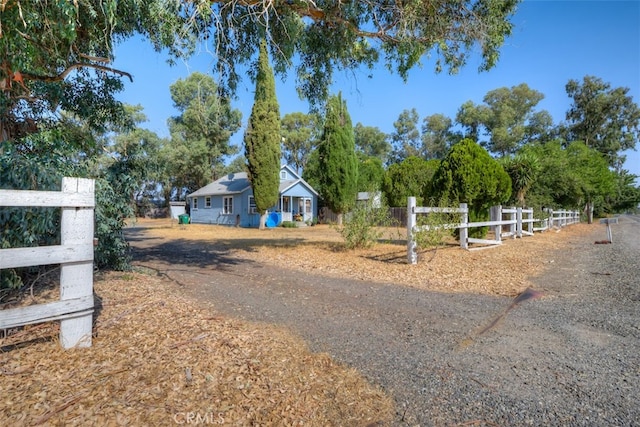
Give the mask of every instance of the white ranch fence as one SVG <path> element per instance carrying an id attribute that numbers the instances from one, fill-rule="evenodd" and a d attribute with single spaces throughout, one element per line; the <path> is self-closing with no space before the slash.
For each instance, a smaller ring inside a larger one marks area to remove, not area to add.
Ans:
<path id="1" fill-rule="evenodd" d="M 464 249 L 469 249 L 469 244 L 473 243 L 493 246 L 502 244 L 502 237 L 522 238 L 524 236 L 532 236 L 535 231 L 542 231 L 555 227 L 563 227 L 580 221 L 580 213 L 576 211 L 568 211 L 564 210 L 558 211 L 547 210 L 549 217 L 543 220 L 533 218 L 533 209 L 517 208 L 504 208 L 500 206 L 495 206 L 490 209 L 490 221 L 476 222 L 468 222 L 469 210 L 466 203 L 461 203 L 458 208 L 448 207 L 416 207 L 416 197 L 409 197 L 407 207 L 407 257 L 410 264 L 417 264 L 417 243 L 415 239 L 415 233 L 421 230 L 428 229 L 428 226 L 417 226 L 417 214 L 444 213 L 455 213 L 460 214 L 460 223 L 446 224 L 440 226 L 449 229 L 460 229 L 460 246 Z M 472 238 L 468 236 L 468 228 L 490 226 L 494 231 L 494 239 L 484 239 Z M 534 223 L 542 223 L 541 227 L 535 227 Z"/>
<path id="2" fill-rule="evenodd" d="M 30 266 L 60 264 L 60 300 L 48 303 L 0 310 L 0 330 L 13 328 L 31 324 L 60 320 L 60 342 L 63 348 L 84 347 L 91 347 L 93 311 L 94 307 L 93 282 L 95 182 L 90 179 L 64 177 L 62 181 L 62 191 L 34 191 L 0 190 L 0 206 L 25 207 L 61 207 L 61 245 L 53 246 L 0 249 L 0 269 L 17 268 Z"/>

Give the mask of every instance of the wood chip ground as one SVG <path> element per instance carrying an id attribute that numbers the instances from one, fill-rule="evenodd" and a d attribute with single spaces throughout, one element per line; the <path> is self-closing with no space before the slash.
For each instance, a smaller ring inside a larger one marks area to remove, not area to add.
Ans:
<path id="1" fill-rule="evenodd" d="M 351 426 L 382 425 L 393 417 L 393 402 L 381 390 L 367 383 L 356 371 L 337 364 L 326 354 L 311 354 L 302 341 L 283 330 L 267 325 L 258 325 L 217 315 L 213 308 L 204 308 L 181 296 L 179 286 L 162 278 L 142 273 L 99 273 L 94 286 L 98 303 L 92 348 L 63 351 L 56 341 L 58 325 L 52 323 L 26 327 L 0 339 L 0 425 L 169 425 L 195 423 L 234 425 L 342 425 Z M 367 250 L 345 251 L 337 229 L 325 225 L 295 229 L 276 228 L 263 231 L 207 225 L 179 225 L 166 220 L 145 221 L 135 225 L 149 227 L 148 235 L 163 239 L 187 239 L 224 248 L 235 257 L 322 275 L 354 278 L 445 292 L 466 292 L 514 296 L 531 285 L 527 279 L 553 266 L 553 251 L 565 247 L 567 242 L 595 226 L 580 224 L 505 242 L 502 246 L 482 251 L 465 251 L 453 245 L 421 253 L 418 265 L 407 265 L 404 229 L 387 229 L 387 240 Z"/>

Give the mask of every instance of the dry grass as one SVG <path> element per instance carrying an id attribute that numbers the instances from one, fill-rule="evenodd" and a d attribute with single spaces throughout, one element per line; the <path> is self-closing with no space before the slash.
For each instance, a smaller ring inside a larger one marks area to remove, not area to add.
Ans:
<path id="1" fill-rule="evenodd" d="M 392 415 L 392 402 L 379 389 L 368 384 L 356 371 L 337 365 L 327 354 L 311 354 L 302 341 L 277 328 L 249 323 L 219 316 L 210 308 L 205 309 L 180 296 L 179 286 L 156 277 L 133 273 L 110 273 L 96 280 L 95 291 L 102 304 L 94 330 L 95 335 L 92 348 L 63 351 L 55 340 L 57 325 L 47 324 L 31 327 L 0 341 L 0 387 L 1 391 L 0 425 L 175 425 L 200 420 L 200 424 L 249 425 L 344 425 L 361 426 L 388 421 Z"/>
<path id="2" fill-rule="evenodd" d="M 517 295 L 529 286 L 528 278 L 539 274 L 550 265 L 553 250 L 564 247 L 569 241 L 592 231 L 597 225 L 577 224 L 558 230 L 554 230 L 521 239 L 507 240 L 499 247 L 477 251 L 466 251 L 453 244 L 443 248 L 420 252 L 418 265 L 407 264 L 406 231 L 402 229 L 390 229 L 386 231 L 387 240 L 371 248 L 349 251 L 343 249 L 343 241 L 336 229 L 325 225 L 296 229 L 278 228 L 263 230 L 193 224 L 186 226 L 180 226 L 167 220 L 143 220 L 138 226 L 149 227 L 146 233 L 150 236 L 163 239 L 181 239 L 227 249 L 229 253 L 238 258 L 267 263 L 281 267 L 334 277 L 348 277 L 361 280 L 381 282 L 445 292 L 463 292 L 510 296 Z"/>

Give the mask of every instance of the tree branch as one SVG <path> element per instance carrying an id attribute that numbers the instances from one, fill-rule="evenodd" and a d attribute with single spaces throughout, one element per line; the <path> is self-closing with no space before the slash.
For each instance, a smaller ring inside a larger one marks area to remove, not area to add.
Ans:
<path id="1" fill-rule="evenodd" d="M 110 67 L 96 64 L 86 63 L 75 63 L 70 65 L 60 74 L 53 76 L 45 76 L 22 72 L 23 79 L 31 80 L 35 80 L 47 82 L 55 82 L 64 80 L 71 71 L 81 68 L 91 68 L 107 72 L 112 72 L 119 75 L 128 77 L 132 83 L 133 79 L 131 74 L 127 72 Z"/>

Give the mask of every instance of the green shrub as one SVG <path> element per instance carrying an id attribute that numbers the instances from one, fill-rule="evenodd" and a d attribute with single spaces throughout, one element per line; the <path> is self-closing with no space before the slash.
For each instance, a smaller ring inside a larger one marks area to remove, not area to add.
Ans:
<path id="1" fill-rule="evenodd" d="M 455 235 L 455 229 L 446 227 L 447 224 L 459 224 L 461 220 L 461 213 L 455 213 L 433 212 L 431 213 L 418 215 L 416 221 L 418 230 L 414 232 L 414 237 L 417 247 L 421 249 L 428 249 L 432 248 L 436 249 L 445 244 L 447 238 Z M 442 208 L 450 207 L 451 203 L 444 199 L 437 204 L 433 201 L 430 202 L 430 206 Z"/>
<path id="2" fill-rule="evenodd" d="M 384 204 L 378 207 L 374 205 L 373 198 L 369 200 L 358 202 L 355 207 L 346 217 L 345 223 L 337 228 L 345 241 L 345 245 L 346 249 L 365 248 L 370 247 L 378 241 L 382 237 L 383 231 L 378 227 L 387 227 L 393 225 L 393 221 L 390 216 L 388 207 Z"/>
<path id="3" fill-rule="evenodd" d="M 281 226 L 285 228 L 297 228 L 297 224 L 295 222 L 291 221 L 282 221 Z"/>

